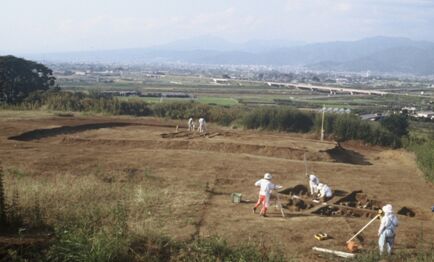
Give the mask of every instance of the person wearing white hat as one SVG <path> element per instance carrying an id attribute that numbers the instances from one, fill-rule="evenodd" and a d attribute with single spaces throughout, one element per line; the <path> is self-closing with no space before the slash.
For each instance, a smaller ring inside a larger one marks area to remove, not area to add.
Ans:
<path id="1" fill-rule="evenodd" d="M 320 182 L 319 181 L 318 177 L 312 172 L 308 175 L 309 181 L 310 192 L 312 196 L 317 192 L 317 188 Z"/>
<path id="2" fill-rule="evenodd" d="M 394 243 L 396 232 L 396 228 L 398 225 L 398 220 L 396 216 L 393 212 L 392 205 L 388 204 L 384 206 L 383 205 L 382 210 L 383 214 L 378 232 L 379 240 L 378 242 L 380 255 L 382 255 L 384 250 L 385 245 L 387 248 L 387 254 L 391 255 Z"/>
<path id="3" fill-rule="evenodd" d="M 321 183 L 319 183 L 317 187 L 317 194 L 318 198 L 325 202 L 331 199 L 333 195 L 333 193 L 331 189 L 328 185 Z"/>
<path id="4" fill-rule="evenodd" d="M 269 206 L 269 202 L 272 191 L 273 190 L 282 188 L 282 186 L 278 185 L 276 185 L 271 182 L 272 176 L 270 173 L 266 173 L 265 175 L 264 173 L 264 178 L 259 180 L 255 183 L 255 186 L 260 187 L 259 196 L 258 202 L 256 204 L 253 208 L 253 213 L 255 213 L 257 208 L 262 204 L 263 206 L 260 212 L 260 215 L 266 217 L 266 213 Z"/>

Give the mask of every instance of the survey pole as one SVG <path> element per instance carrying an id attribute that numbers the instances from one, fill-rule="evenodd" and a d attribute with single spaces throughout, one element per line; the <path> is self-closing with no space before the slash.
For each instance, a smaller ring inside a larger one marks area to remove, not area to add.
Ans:
<path id="1" fill-rule="evenodd" d="M 325 105 L 323 105 L 322 112 L 322 116 L 321 131 L 321 136 L 320 141 L 323 141 L 324 137 L 324 125 L 325 109 Z"/>

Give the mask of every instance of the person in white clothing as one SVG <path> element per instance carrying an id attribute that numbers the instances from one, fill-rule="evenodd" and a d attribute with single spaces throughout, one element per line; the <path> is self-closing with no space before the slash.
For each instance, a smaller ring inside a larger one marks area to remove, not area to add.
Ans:
<path id="1" fill-rule="evenodd" d="M 255 213 L 257 208 L 262 204 L 263 206 L 259 214 L 265 217 L 267 217 L 266 213 L 269 206 L 269 202 L 272 191 L 273 190 L 282 188 L 282 186 L 271 183 L 272 176 L 270 173 L 266 173 L 265 175 L 264 173 L 264 178 L 259 180 L 255 183 L 255 186 L 260 187 L 259 196 L 258 202 L 256 204 L 253 208 L 253 213 Z"/>
<path id="2" fill-rule="evenodd" d="M 328 185 L 321 183 L 319 183 L 317 189 L 317 194 L 318 198 L 325 202 L 331 199 L 333 195 L 333 193 L 331 189 Z"/>
<path id="3" fill-rule="evenodd" d="M 318 176 L 317 178 L 313 172 L 312 172 L 308 175 L 309 181 L 310 192 L 312 196 L 317 192 L 318 184 L 319 186 L 319 181 Z"/>
<path id="4" fill-rule="evenodd" d="M 206 122 L 204 118 L 199 118 L 199 133 L 203 133 L 206 132 Z"/>
<path id="5" fill-rule="evenodd" d="M 384 250 L 384 246 L 387 246 L 387 251 L 388 255 L 391 255 L 394 243 L 396 232 L 396 228 L 398 225 L 398 220 L 396 216 L 393 212 L 392 205 L 388 204 L 382 207 L 383 214 L 378 232 L 379 242 L 378 240 L 380 256 Z"/>
<path id="6" fill-rule="evenodd" d="M 188 123 L 188 131 L 192 132 L 193 130 L 194 132 L 194 123 L 193 118 L 189 118 Z"/>

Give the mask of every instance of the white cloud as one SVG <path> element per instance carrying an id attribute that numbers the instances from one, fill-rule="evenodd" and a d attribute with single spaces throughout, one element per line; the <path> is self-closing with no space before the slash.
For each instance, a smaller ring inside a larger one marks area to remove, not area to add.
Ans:
<path id="1" fill-rule="evenodd" d="M 419 39 L 434 40 L 434 0 L 275 0 L 271 1 L 255 0 L 222 0 L 216 1 L 180 0 L 149 1 L 127 0 L 122 2 L 106 0 L 92 1 L 83 10 L 84 0 L 79 4 L 68 6 L 63 1 L 53 0 L 39 0 L 38 4 L 32 2 L 30 9 L 22 10 L 21 5 L 25 0 L 8 1 L 2 8 L 0 19 L 0 31 L 8 37 L 0 41 L 0 49 L 58 50 L 67 50 L 88 49 L 92 47 L 101 49 L 151 46 L 179 39 L 206 35 L 217 36 L 239 42 L 262 38 L 287 39 L 309 41 L 320 41 L 354 39 L 375 35 L 394 35 L 409 36 Z M 23 14 L 19 18 L 15 15 L 18 11 Z"/>

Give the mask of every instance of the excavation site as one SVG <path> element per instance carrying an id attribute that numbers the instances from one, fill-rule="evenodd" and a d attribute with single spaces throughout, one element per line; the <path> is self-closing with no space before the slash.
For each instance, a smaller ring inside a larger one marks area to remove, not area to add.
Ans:
<path id="1" fill-rule="evenodd" d="M 396 243 L 398 249 L 413 250 L 417 245 L 421 230 L 425 236 L 434 235 L 433 215 L 431 211 L 433 186 L 425 181 L 414 159 L 408 152 L 366 145 L 356 142 L 338 143 L 328 140 L 321 142 L 309 135 L 226 128 L 210 124 L 204 133 L 188 131 L 185 121 L 145 118 L 92 116 L 51 117 L 0 120 L 0 157 L 8 187 L 7 196 L 19 195 L 22 203 L 32 202 L 37 190 L 39 202 L 46 203 L 43 210 L 44 215 L 54 220 L 64 215 L 64 205 L 77 205 L 78 197 L 85 197 L 87 203 L 110 205 L 120 201 L 129 207 L 128 228 L 140 235 L 157 228 L 160 235 L 168 235 L 180 241 L 204 237 L 220 236 L 234 245 L 256 239 L 277 247 L 287 254 L 297 254 L 299 261 L 329 261 L 328 257 L 312 251 L 313 247 L 347 252 L 346 241 L 377 215 L 378 209 L 388 203 L 392 204 L 400 222 Z M 254 184 L 268 172 L 272 174 L 274 183 L 284 187 L 272 192 L 267 218 L 251 212 L 258 198 L 258 189 Z M 312 172 L 333 190 L 333 197 L 325 203 L 311 197 L 306 172 Z M 361 251 L 377 248 L 378 219 L 355 238 Z M 13 240 L 16 245 L 47 241 L 47 236 L 24 235 L 22 239 Z M 316 237 L 320 233 L 326 233 L 327 238 L 319 241 Z M 0 239 L 0 245 L 12 239 Z"/>

